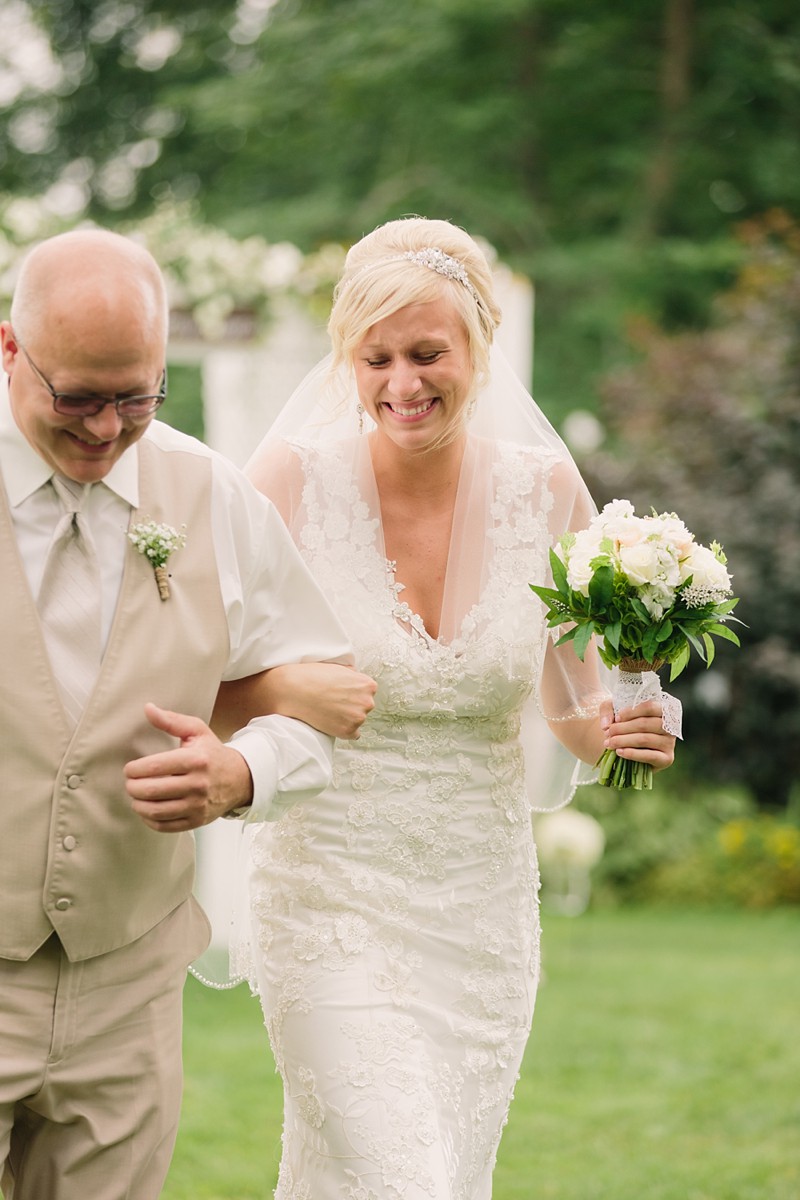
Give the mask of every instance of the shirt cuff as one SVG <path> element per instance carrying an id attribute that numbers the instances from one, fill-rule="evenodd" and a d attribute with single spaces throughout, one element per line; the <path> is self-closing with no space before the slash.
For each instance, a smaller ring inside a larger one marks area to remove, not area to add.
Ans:
<path id="1" fill-rule="evenodd" d="M 249 725 L 235 734 L 228 744 L 242 755 L 251 773 L 253 788 L 252 804 L 231 811 L 228 816 L 241 819 L 246 823 L 276 820 L 299 800 L 316 796 L 330 784 L 332 776 L 333 739 L 296 719 L 274 714 L 253 719 Z"/>

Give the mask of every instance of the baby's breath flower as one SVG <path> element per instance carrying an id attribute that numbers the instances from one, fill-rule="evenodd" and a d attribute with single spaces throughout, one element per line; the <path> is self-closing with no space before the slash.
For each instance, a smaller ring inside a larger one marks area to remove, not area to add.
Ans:
<path id="1" fill-rule="evenodd" d="M 166 524 L 149 521 L 135 524 L 128 532 L 128 538 L 141 555 L 146 557 L 153 567 L 162 601 L 169 597 L 168 579 L 165 567 L 172 552 L 183 547 L 186 543 L 185 525 L 178 530 Z"/>

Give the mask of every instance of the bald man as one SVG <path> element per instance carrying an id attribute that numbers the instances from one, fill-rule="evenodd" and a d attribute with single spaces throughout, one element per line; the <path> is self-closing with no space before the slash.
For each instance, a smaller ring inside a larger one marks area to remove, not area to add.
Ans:
<path id="1" fill-rule="evenodd" d="M 187 965 L 206 947 L 209 925 L 191 895 L 194 869 L 193 829 L 225 814 L 252 821 L 275 819 L 293 803 L 321 791 L 330 778 L 330 739 L 299 721 L 279 715 L 260 717 L 223 744 L 207 725 L 220 681 L 254 677 L 284 663 L 350 661 L 348 640 L 300 559 L 275 510 L 221 456 L 153 419 L 166 394 L 167 301 L 159 267 L 143 248 L 109 231 L 77 231 L 42 242 L 25 260 L 8 319 L 0 327 L 7 393 L 0 402 L 0 659 L 4 675 L 0 698 L 0 1152 L 5 1200 L 156 1200 L 174 1147 L 181 1090 L 181 996 Z M 133 525 L 151 521 L 186 535 L 169 562 L 168 596 L 162 600 L 151 565 L 126 536 Z M 53 647 L 43 591 L 53 591 L 70 656 L 95 637 L 79 622 L 95 620 L 99 661 L 72 668 Z M 59 526 L 81 542 L 90 585 L 62 585 L 53 565 Z M 88 670 L 88 693 L 75 710 L 75 677 Z M 80 516 L 68 517 L 70 492 L 79 499 Z"/>

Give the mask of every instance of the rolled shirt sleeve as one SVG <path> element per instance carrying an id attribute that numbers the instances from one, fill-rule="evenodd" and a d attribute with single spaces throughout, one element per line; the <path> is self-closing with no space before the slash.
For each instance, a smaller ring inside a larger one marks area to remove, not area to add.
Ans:
<path id="1" fill-rule="evenodd" d="M 243 678 L 286 663 L 330 661 L 353 665 L 352 644 L 296 548 L 276 508 L 230 465 L 214 456 L 212 526 L 223 600 L 228 619 L 231 649 L 223 680 Z M 319 794 L 331 781 L 333 739 L 296 719 L 274 714 L 255 718 L 228 742 L 246 759 L 253 781 L 252 805 L 232 812 L 248 822 L 277 819 L 296 801 Z"/>

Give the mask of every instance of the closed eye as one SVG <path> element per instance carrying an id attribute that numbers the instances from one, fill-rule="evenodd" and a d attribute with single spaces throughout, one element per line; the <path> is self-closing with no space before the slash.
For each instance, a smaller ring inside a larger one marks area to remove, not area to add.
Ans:
<path id="1" fill-rule="evenodd" d="M 438 361 L 447 351 L 438 349 L 433 351 L 421 351 L 413 353 L 409 356 L 416 362 L 425 365 L 429 365 Z M 365 358 L 366 364 L 372 368 L 381 368 L 390 365 L 392 359 L 387 356 L 374 356 Z"/>

